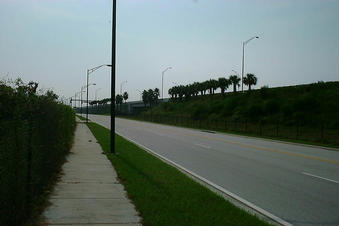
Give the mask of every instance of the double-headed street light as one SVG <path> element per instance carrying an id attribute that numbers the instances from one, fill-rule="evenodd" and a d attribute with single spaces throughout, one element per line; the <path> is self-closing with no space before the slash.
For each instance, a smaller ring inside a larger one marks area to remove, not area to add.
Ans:
<path id="1" fill-rule="evenodd" d="M 162 100 L 164 96 L 163 93 L 164 95 L 163 90 L 163 82 L 164 74 L 167 70 L 172 69 L 172 67 L 168 67 L 163 71 L 162 72 Z"/>
<path id="2" fill-rule="evenodd" d="M 242 83 L 241 87 L 242 85 L 242 93 L 243 91 L 243 84 L 244 68 L 244 48 L 246 44 L 250 42 L 250 41 L 254 39 L 258 39 L 259 37 L 257 36 L 255 36 L 251 38 L 246 41 L 243 42 L 242 47 L 242 51 L 243 49 L 242 54 L 242 74 L 241 79 Z"/>
<path id="3" fill-rule="evenodd" d="M 102 67 L 105 66 L 111 67 L 113 65 L 104 64 L 102 65 L 100 65 L 96 67 L 89 69 L 87 69 L 87 83 L 86 87 L 87 89 L 87 102 L 86 107 L 87 105 L 86 110 L 86 123 L 88 123 L 88 95 L 89 79 L 89 74 L 93 73 L 93 72 Z"/>

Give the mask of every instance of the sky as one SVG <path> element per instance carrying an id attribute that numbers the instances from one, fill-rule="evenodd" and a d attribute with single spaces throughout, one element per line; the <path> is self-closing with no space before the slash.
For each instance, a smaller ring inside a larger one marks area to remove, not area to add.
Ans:
<path id="1" fill-rule="evenodd" d="M 254 36 L 260 36 L 245 45 L 245 73 L 253 73 L 258 77 L 258 83 L 254 88 L 265 86 L 273 87 L 311 83 L 319 81 L 339 81 L 339 1 L 335 0 L 117 0 L 117 57 L 116 92 L 120 94 L 120 88 L 129 93 L 129 100 L 140 100 L 139 90 L 161 88 L 162 71 L 168 67 L 173 67 L 164 74 L 164 97 L 168 97 L 167 90 L 176 84 L 183 85 L 231 75 L 233 69 L 241 74 L 242 42 Z M 86 84 L 86 70 L 104 64 L 111 64 L 111 36 L 112 0 L 0 0 L 0 79 L 11 79 L 22 78 L 25 82 L 36 81 L 43 90 L 51 89 L 60 96 L 67 98 L 73 96 Z M 89 87 L 89 95 L 91 100 L 95 98 L 95 92 L 99 100 L 110 96 L 110 86 L 111 76 L 109 67 L 103 67 L 90 74 L 90 83 L 97 84 Z"/>

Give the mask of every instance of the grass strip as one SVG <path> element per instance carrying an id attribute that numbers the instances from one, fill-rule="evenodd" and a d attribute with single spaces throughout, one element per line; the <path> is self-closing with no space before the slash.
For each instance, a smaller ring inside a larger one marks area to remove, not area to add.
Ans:
<path id="1" fill-rule="evenodd" d="M 116 134 L 116 155 L 109 154 L 110 144 L 110 131 L 96 123 L 90 122 L 88 126 L 96 138 L 109 159 L 114 166 L 122 183 L 123 183 L 129 196 L 142 216 L 145 225 L 249 225 L 268 225 L 267 223 L 241 209 L 237 208 L 232 204 L 208 189 L 193 180 L 175 168 L 167 164 L 130 142 Z"/>
<path id="2" fill-rule="evenodd" d="M 84 121 L 86 121 L 86 118 L 82 116 L 78 115 L 76 115 L 78 118 Z M 90 119 L 87 120 L 90 121 Z"/>
<path id="3" fill-rule="evenodd" d="M 208 126 L 200 127 L 193 126 L 173 124 L 164 122 L 157 122 L 145 120 L 141 118 L 136 117 L 124 116 L 118 116 L 118 117 L 123 119 L 134 120 L 144 122 L 159 124 L 173 126 L 178 127 L 195 129 L 200 130 L 211 130 L 216 131 L 220 133 L 237 135 L 249 137 L 260 138 L 285 142 L 301 144 L 317 146 L 327 148 L 331 148 L 335 151 L 339 151 L 334 149 L 339 149 L 339 145 L 334 144 L 330 143 L 324 143 L 312 141 L 303 140 L 299 140 L 290 138 L 286 138 L 274 136 L 262 135 L 246 132 L 240 131 L 228 130 L 216 128 L 210 129 Z"/>

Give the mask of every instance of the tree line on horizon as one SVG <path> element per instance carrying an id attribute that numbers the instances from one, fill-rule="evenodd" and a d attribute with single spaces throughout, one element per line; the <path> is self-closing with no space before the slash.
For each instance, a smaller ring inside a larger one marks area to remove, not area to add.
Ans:
<path id="1" fill-rule="evenodd" d="M 231 86 L 233 86 L 233 93 L 237 92 L 237 85 L 239 88 L 241 79 L 238 75 L 230 75 L 229 78 L 221 77 L 217 80 L 213 79 L 207 80 L 203 82 L 195 82 L 192 84 L 175 86 L 169 89 L 168 92 L 172 99 L 182 99 L 183 97 L 187 98 L 193 96 L 198 96 L 200 92 L 200 96 L 206 95 L 207 90 L 210 95 L 214 94 L 216 89 L 221 88 L 221 94 L 224 95 L 227 89 Z M 257 77 L 253 74 L 249 73 L 243 78 L 243 83 L 248 86 L 248 90 L 250 91 L 252 85 L 257 85 Z"/>
<path id="2" fill-rule="evenodd" d="M 168 92 L 172 99 L 182 99 L 183 97 L 187 98 L 193 96 L 198 96 L 200 92 L 200 96 L 206 95 L 206 92 L 212 96 L 219 87 L 221 90 L 221 94 L 224 95 L 227 89 L 232 86 L 233 88 L 233 93 L 237 92 L 237 89 L 240 85 L 241 78 L 236 75 L 231 75 L 227 78 L 221 77 L 217 80 L 213 79 L 207 80 L 203 82 L 195 82 L 192 84 L 175 86 L 169 89 Z M 149 105 L 151 107 L 157 104 L 159 99 L 160 93 L 159 87 L 154 89 L 143 90 L 142 95 L 142 100 L 145 106 Z M 243 78 L 243 83 L 247 86 L 250 92 L 252 86 L 257 84 L 257 77 L 253 74 L 249 73 Z M 116 96 L 114 102 L 121 107 L 124 100 L 125 104 L 129 96 L 127 92 L 124 92 L 122 95 L 118 94 Z M 92 101 L 88 104 L 93 105 L 104 105 L 111 101 L 111 98 L 103 98 L 105 99 Z"/>

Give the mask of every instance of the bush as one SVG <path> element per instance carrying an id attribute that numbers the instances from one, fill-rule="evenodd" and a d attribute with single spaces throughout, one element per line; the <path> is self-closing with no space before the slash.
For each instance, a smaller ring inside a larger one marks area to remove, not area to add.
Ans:
<path id="1" fill-rule="evenodd" d="M 69 107 L 57 102 L 57 97 L 53 92 L 49 91 L 45 94 L 41 95 L 36 95 L 37 83 L 29 83 L 27 86 L 18 80 L 15 87 L 11 87 L 3 83 L 0 83 L 0 200 L 1 198 L 0 207 L 1 211 L 0 220 L 0 225 L 22 225 L 29 219 L 31 211 L 39 198 L 43 193 L 46 186 L 52 182 L 51 179 L 58 171 L 71 147 L 75 125 L 75 115 L 72 109 Z"/>

